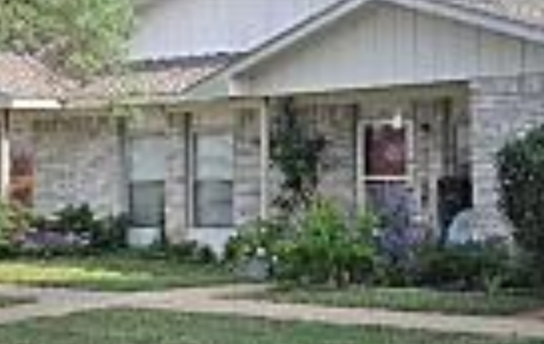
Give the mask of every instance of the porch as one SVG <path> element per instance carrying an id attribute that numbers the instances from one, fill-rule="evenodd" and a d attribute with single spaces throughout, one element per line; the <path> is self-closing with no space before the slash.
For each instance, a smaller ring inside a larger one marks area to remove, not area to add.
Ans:
<path id="1" fill-rule="evenodd" d="M 365 209 L 378 215 L 387 227 L 398 230 L 419 231 L 425 235 L 444 240 L 448 229 L 458 214 L 473 207 L 472 174 L 472 160 L 470 106 L 470 92 L 467 83 L 446 83 L 426 86 L 397 87 L 379 90 L 365 90 L 314 95 L 300 95 L 272 100 L 269 111 L 271 117 L 285 107 L 282 102 L 289 102 L 293 114 L 304 117 L 314 132 L 323 136 L 326 142 L 318 189 L 320 194 L 334 201 L 349 215 L 355 216 Z M 271 164 L 267 194 L 269 203 L 277 194 L 279 177 Z"/>

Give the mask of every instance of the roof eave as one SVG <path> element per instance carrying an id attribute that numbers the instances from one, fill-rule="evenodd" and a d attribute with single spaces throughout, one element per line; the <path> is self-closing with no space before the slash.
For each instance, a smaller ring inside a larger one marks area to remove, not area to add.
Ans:
<path id="1" fill-rule="evenodd" d="M 453 19 L 467 24 L 486 28 L 492 31 L 524 39 L 544 45 L 544 30 L 530 24 L 517 21 L 464 7 L 431 0 L 345 0 L 336 4 L 268 41 L 237 61 L 188 88 L 184 94 L 186 99 L 200 98 L 227 97 L 234 96 L 230 83 L 240 75 L 278 53 L 288 48 L 308 36 L 336 22 L 353 11 L 365 5 L 376 2 L 384 2 L 408 8 L 419 10 L 423 12 Z M 207 94 L 206 89 L 220 89 L 216 86 L 209 86 L 221 84 L 224 94 Z"/>

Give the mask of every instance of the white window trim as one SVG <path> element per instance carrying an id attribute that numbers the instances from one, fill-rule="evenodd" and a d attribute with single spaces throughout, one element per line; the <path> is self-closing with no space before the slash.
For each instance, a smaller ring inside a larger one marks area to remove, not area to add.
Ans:
<path id="1" fill-rule="evenodd" d="M 161 226 L 164 227 L 166 219 L 166 174 L 164 178 L 133 179 L 132 176 L 134 165 L 133 156 L 134 142 L 140 139 L 144 140 L 147 139 L 155 139 L 168 140 L 162 133 L 145 133 L 141 132 L 139 133 L 132 133 L 126 136 L 124 149 L 126 153 L 125 164 L 128 172 L 126 175 L 126 186 L 128 190 L 127 195 L 127 209 L 132 222 L 132 214 L 134 209 L 133 200 L 133 189 L 135 185 L 150 183 L 161 183 L 163 188 L 163 207 L 162 212 L 163 222 Z M 166 153 L 165 160 L 165 169 L 167 169 L 168 152 Z M 140 228 L 139 226 L 133 226 L 135 228 Z"/>
<path id="2" fill-rule="evenodd" d="M 232 151 L 234 162 L 236 158 L 235 151 L 236 142 L 235 139 L 235 133 L 231 130 L 223 130 L 219 128 L 199 128 L 194 126 L 192 120 L 188 132 L 188 145 L 187 143 L 188 152 L 187 156 L 189 160 L 187 164 L 188 178 L 187 177 L 188 183 L 187 191 L 188 199 L 188 213 L 187 215 L 189 227 L 191 231 L 213 231 L 218 230 L 225 231 L 232 230 L 236 227 L 235 208 L 235 175 L 233 175 L 231 181 L 233 185 L 232 192 L 232 202 L 233 200 L 232 215 L 233 223 L 229 226 L 199 226 L 196 222 L 196 218 L 195 214 L 196 208 L 195 200 L 196 194 L 196 184 L 198 180 L 196 176 L 197 167 L 196 156 L 196 142 L 198 135 L 230 135 L 233 139 Z"/>
<path id="3" fill-rule="evenodd" d="M 414 129 L 414 121 L 407 114 L 406 110 L 403 109 L 403 114 L 402 123 L 406 130 L 407 150 L 406 165 L 406 175 L 390 176 L 386 175 L 380 176 L 369 176 L 365 174 L 366 169 L 365 158 L 366 154 L 365 135 L 365 129 L 369 126 L 391 124 L 391 119 L 383 118 L 373 118 L 370 116 L 364 116 L 364 112 L 358 114 L 356 146 L 356 193 L 357 209 L 366 209 L 367 204 L 366 185 L 369 182 L 405 182 L 407 186 L 412 186 L 415 174 L 414 157 L 415 150 Z"/>

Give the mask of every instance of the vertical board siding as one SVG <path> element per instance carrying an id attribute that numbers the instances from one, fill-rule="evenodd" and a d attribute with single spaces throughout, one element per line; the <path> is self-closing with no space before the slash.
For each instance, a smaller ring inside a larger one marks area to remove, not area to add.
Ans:
<path id="1" fill-rule="evenodd" d="M 286 1 L 260 0 L 170 0 L 157 3 L 142 13 L 137 30 L 130 44 L 130 56 L 134 59 L 157 59 L 169 57 L 213 54 L 219 52 L 236 52 L 245 51 L 261 43 L 314 13 L 339 0 L 290 0 Z"/>
<path id="2" fill-rule="evenodd" d="M 272 94 L 284 94 L 292 92 L 320 92 L 333 89 L 379 87 L 395 85 L 429 83 L 439 81 L 461 81 L 483 76 L 503 76 L 544 70 L 544 48 L 537 44 L 443 18 L 392 5 L 381 5 L 360 9 L 332 26 L 321 31 L 263 62 L 239 77 L 240 90 L 253 95 Z"/>

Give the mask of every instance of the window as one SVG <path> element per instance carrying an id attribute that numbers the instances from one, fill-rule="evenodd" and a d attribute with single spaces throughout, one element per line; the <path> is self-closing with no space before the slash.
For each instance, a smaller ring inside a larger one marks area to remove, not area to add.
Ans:
<path id="1" fill-rule="evenodd" d="M 395 128 L 391 125 L 369 125 L 365 127 L 365 168 L 366 176 L 402 176 L 407 174 L 407 158 L 406 127 Z"/>
<path id="2" fill-rule="evenodd" d="M 164 182 L 166 175 L 166 159 L 167 149 L 166 142 L 162 136 L 144 136 L 142 137 L 136 137 L 131 140 L 129 146 L 130 171 L 129 175 L 130 183 L 130 213 L 132 225 L 138 227 L 162 227 L 164 218 Z"/>
<path id="3" fill-rule="evenodd" d="M 162 226 L 163 219 L 164 199 L 164 184 L 160 181 L 155 182 L 135 182 L 131 183 L 130 193 L 131 215 L 131 222 L 133 226 L 140 227 L 150 227 L 157 228 Z"/>
<path id="4" fill-rule="evenodd" d="M 387 121 L 374 121 L 363 124 L 362 136 L 363 154 L 362 158 L 363 166 L 362 184 L 366 207 L 377 213 L 389 228 L 406 228 L 414 210 L 413 198 L 408 183 L 410 179 L 409 162 L 409 144 L 411 127 L 409 122 L 405 122 L 400 125 L 396 125 Z"/>
<path id="5" fill-rule="evenodd" d="M 193 187 L 194 193 L 194 210 L 193 214 L 194 220 L 195 227 L 232 227 L 234 222 L 233 215 L 233 192 L 234 144 L 232 135 L 223 133 L 196 133 L 194 145 L 194 183 Z"/>

